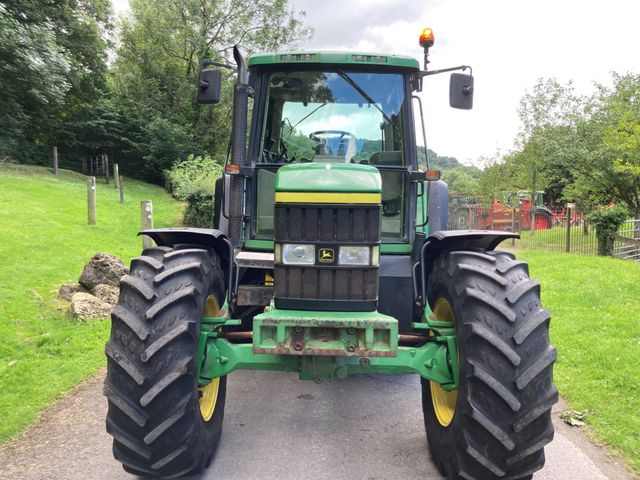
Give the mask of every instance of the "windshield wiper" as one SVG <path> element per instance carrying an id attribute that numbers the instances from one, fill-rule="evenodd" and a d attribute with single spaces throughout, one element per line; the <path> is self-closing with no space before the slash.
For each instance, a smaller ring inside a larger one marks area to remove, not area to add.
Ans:
<path id="1" fill-rule="evenodd" d="M 336 71 L 340 77 L 344 79 L 350 85 L 370 104 L 374 105 L 374 106 L 383 116 L 386 121 L 393 126 L 394 130 L 398 130 L 397 126 L 393 122 L 391 119 L 366 92 L 350 77 L 347 73 L 340 69 L 336 69 Z"/>
<path id="2" fill-rule="evenodd" d="M 295 125 L 291 126 L 291 130 L 292 130 L 308 118 L 316 112 L 321 108 L 325 107 L 327 104 L 328 103 L 324 103 L 322 104 L 316 108 L 311 112 L 296 123 Z"/>

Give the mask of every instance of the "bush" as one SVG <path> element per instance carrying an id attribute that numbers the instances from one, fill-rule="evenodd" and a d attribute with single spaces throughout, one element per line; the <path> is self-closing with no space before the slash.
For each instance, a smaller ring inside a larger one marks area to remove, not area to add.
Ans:
<path id="1" fill-rule="evenodd" d="M 596 234 L 598 241 L 598 255 L 605 256 L 611 256 L 613 252 L 613 245 L 616 233 L 629 215 L 627 210 L 623 207 L 619 205 L 601 206 L 586 216 L 586 219 L 594 225 L 596 229 Z"/>
<path id="2" fill-rule="evenodd" d="M 187 201 L 189 196 L 195 193 L 206 192 L 213 195 L 215 185 L 215 181 L 222 173 L 222 167 L 211 158 L 207 156 L 197 156 L 189 155 L 186 160 L 181 161 L 177 163 L 169 170 L 165 170 L 166 188 L 171 192 L 174 197 L 180 200 Z"/>
<path id="3" fill-rule="evenodd" d="M 186 226 L 202 228 L 213 228 L 214 195 L 212 193 L 202 192 L 195 192 L 188 195 L 186 199 L 187 203 L 187 206 L 184 212 L 183 222 Z"/>
<path id="4" fill-rule="evenodd" d="M 165 171 L 166 186 L 175 198 L 188 202 L 183 219 L 184 225 L 203 228 L 212 228 L 213 222 L 213 213 L 215 181 L 222 173 L 222 167 L 211 158 L 207 156 L 196 156 L 190 155 L 187 159 L 177 163 L 169 170 Z"/>

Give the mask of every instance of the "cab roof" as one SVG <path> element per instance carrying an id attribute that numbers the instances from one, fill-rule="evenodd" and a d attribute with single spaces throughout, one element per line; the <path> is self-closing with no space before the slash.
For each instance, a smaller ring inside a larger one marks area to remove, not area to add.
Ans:
<path id="1" fill-rule="evenodd" d="M 248 63 L 249 67 L 268 65 L 297 64 L 337 64 L 360 65 L 370 65 L 396 67 L 406 68 L 414 70 L 419 70 L 419 64 L 417 60 L 411 57 L 377 53 L 355 52 L 321 51 L 314 52 L 306 51 L 294 51 L 290 52 L 270 53 L 263 53 L 251 55 L 248 59 Z"/>

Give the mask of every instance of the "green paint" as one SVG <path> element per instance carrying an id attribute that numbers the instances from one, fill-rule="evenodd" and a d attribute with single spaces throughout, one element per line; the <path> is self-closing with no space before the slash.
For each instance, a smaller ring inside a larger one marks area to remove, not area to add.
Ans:
<path id="1" fill-rule="evenodd" d="M 255 317 L 253 324 L 253 336 L 254 352 L 263 353 L 306 355 L 328 355 L 393 356 L 397 350 L 398 324 L 396 319 L 376 312 L 346 312 L 304 311 L 272 309 Z"/>
<path id="2" fill-rule="evenodd" d="M 404 243 L 400 244 L 394 243 L 381 243 L 381 254 L 409 254 L 412 250 L 412 244 Z M 245 248 L 249 250 L 274 251 L 274 242 L 271 240 L 260 240 L 253 239 L 245 241 Z"/>
<path id="3" fill-rule="evenodd" d="M 254 318 L 254 344 L 234 344 L 219 336 L 218 332 L 221 327 L 228 325 L 237 325 L 240 321 L 221 318 L 203 318 L 198 349 L 201 368 L 199 372 L 199 385 L 205 385 L 214 379 L 239 369 L 298 372 L 301 379 L 329 380 L 355 374 L 394 373 L 413 373 L 440 384 L 446 389 L 456 389 L 458 384 L 457 348 L 455 331 L 442 332 L 420 347 L 398 347 L 397 321 L 391 317 L 375 312 L 319 312 L 272 309 Z M 303 346 L 295 354 L 283 353 L 299 341 Z"/>
<path id="4" fill-rule="evenodd" d="M 233 344 L 224 339 L 211 337 L 207 343 L 207 350 L 199 381 L 200 386 L 205 385 L 213 379 L 228 374 L 237 369 L 295 372 L 300 371 L 300 358 L 295 356 L 254 354 L 252 344 Z"/>
<path id="5" fill-rule="evenodd" d="M 333 163 L 306 163 L 286 165 L 279 169 L 275 181 L 275 192 L 299 191 L 310 192 L 338 192 L 361 193 L 380 193 L 382 188 L 380 173 L 376 167 L 366 165 Z"/>
<path id="6" fill-rule="evenodd" d="M 381 326 L 391 321 L 396 322 L 392 317 L 376 312 L 337 312 L 315 311 L 304 311 L 288 310 L 272 309 L 255 317 L 257 319 L 274 318 L 293 321 L 299 319 L 304 319 L 316 322 L 342 321 L 347 322 L 378 322 Z"/>
<path id="7" fill-rule="evenodd" d="M 416 227 L 416 231 L 423 233 L 428 234 L 428 224 L 424 224 L 427 218 L 428 214 L 428 200 L 427 196 L 428 186 L 428 182 L 422 182 L 422 186 L 421 188 L 422 194 L 417 197 Z M 417 192 L 420 193 L 420 187 Z"/>
<path id="8" fill-rule="evenodd" d="M 269 251 L 273 251 L 274 247 L 274 240 L 263 240 L 251 239 L 249 240 L 245 240 L 244 245 L 247 250 L 256 250 Z"/>
<path id="9" fill-rule="evenodd" d="M 399 244 L 397 243 L 381 243 L 381 254 L 406 254 L 411 253 L 413 247 L 412 244 L 406 243 Z"/>
<path id="10" fill-rule="evenodd" d="M 249 67 L 264 65 L 301 64 L 299 63 L 312 64 L 373 65 L 377 67 L 385 66 L 405 68 L 418 71 L 420 67 L 417 60 L 408 56 L 376 54 L 372 53 L 346 52 L 284 52 L 282 53 L 266 53 L 256 54 L 249 57 L 248 62 Z"/>
<path id="11" fill-rule="evenodd" d="M 253 344 L 233 344 L 223 338 L 209 338 L 200 381 L 201 386 L 207 383 L 212 379 L 229 374 L 238 369 L 292 372 L 298 372 L 302 380 L 317 379 L 330 380 L 334 378 L 344 378 L 349 375 L 359 374 L 394 373 L 408 373 L 417 374 L 426 379 L 439 383 L 446 389 L 454 389 L 458 387 L 454 376 L 449 367 L 449 352 L 446 337 L 435 337 L 434 341 L 429 342 L 420 347 L 398 347 L 396 357 L 332 356 L 259 354 L 253 352 Z"/>

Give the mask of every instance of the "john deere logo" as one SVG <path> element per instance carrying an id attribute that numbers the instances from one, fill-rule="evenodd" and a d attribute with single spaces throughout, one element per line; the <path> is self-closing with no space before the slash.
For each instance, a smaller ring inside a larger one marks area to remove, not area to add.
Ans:
<path id="1" fill-rule="evenodd" d="M 318 251 L 318 258 L 319 262 L 324 263 L 334 263 L 335 259 L 335 252 L 333 249 L 329 248 L 320 248 Z"/>

